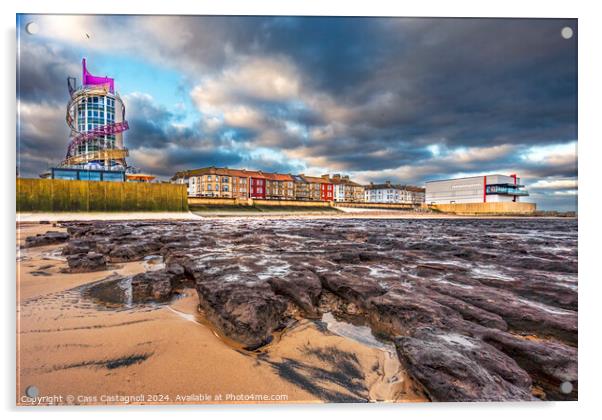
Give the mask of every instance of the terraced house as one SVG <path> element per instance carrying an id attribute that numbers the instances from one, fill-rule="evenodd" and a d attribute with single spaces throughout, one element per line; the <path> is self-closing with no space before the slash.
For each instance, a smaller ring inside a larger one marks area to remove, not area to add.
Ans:
<path id="1" fill-rule="evenodd" d="M 266 181 L 266 199 L 285 200 L 291 200 L 295 199 L 294 190 L 294 180 L 292 175 L 288 174 L 264 173 Z"/>
<path id="2" fill-rule="evenodd" d="M 294 182 L 294 195 L 296 200 L 310 200 L 310 189 L 309 182 L 305 180 L 305 178 L 300 175 L 292 175 Z"/>
<path id="3" fill-rule="evenodd" d="M 333 185 L 327 174 L 320 177 L 306 176 L 308 175 L 301 174 L 300 176 L 307 182 L 308 196 L 308 200 L 321 201 L 333 201 Z"/>
<path id="4" fill-rule="evenodd" d="M 404 185 L 395 185 L 388 181 L 387 181 L 383 184 L 377 184 L 371 183 L 365 187 L 364 201 L 368 203 L 393 203 L 416 204 L 424 203 L 425 189 L 419 187 Z"/>
<path id="5" fill-rule="evenodd" d="M 341 202 L 364 202 L 364 186 L 350 180 L 349 176 L 342 176 L 339 174 L 335 174 L 330 179 L 334 187 L 334 201 Z"/>
<path id="6" fill-rule="evenodd" d="M 172 182 L 188 184 L 188 195 L 191 197 L 209 197 L 232 198 L 249 198 L 250 187 L 253 176 L 259 176 L 259 172 L 224 168 L 209 167 L 185 171 L 176 173 L 172 178 Z"/>

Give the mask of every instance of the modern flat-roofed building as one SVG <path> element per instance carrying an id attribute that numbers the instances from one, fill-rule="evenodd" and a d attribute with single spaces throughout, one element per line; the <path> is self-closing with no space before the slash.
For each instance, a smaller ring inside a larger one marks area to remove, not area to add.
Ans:
<path id="1" fill-rule="evenodd" d="M 524 185 L 520 184 L 520 179 L 515 174 L 511 175 L 506 175 L 492 174 L 493 175 L 467 177 L 454 179 L 440 180 L 426 182 L 426 189 L 425 200 L 426 204 L 448 204 L 502 202 L 519 202 L 521 198 L 529 195 L 528 191 L 524 189 Z"/>

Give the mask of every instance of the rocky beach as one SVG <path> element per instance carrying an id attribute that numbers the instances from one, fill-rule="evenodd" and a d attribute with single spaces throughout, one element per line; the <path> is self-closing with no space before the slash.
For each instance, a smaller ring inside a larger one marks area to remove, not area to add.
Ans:
<path id="1" fill-rule="evenodd" d="M 18 396 L 33 384 L 42 391 L 69 394 L 136 394 L 169 395 L 169 400 L 152 403 L 200 402 L 174 400 L 178 394 L 286 395 L 286 402 L 365 402 L 577 400 L 578 393 L 577 360 L 577 220 L 569 219 L 506 218 L 425 219 L 333 218 L 231 218 L 177 221 L 82 221 L 18 225 Z M 103 403 L 83 400 L 72 403 Z"/>

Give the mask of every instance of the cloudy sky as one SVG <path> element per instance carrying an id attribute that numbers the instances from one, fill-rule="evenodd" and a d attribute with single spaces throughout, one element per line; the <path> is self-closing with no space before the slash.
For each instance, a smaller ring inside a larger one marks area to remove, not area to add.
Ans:
<path id="1" fill-rule="evenodd" d="M 346 173 L 360 182 L 381 181 L 421 184 L 428 180 L 491 173 L 518 174 L 531 191 L 531 198 L 542 209 L 576 210 L 577 190 L 577 20 L 283 17 L 52 16 L 20 15 L 18 21 L 19 168 L 22 176 L 35 176 L 64 158 L 69 132 L 64 119 L 68 95 L 66 76 L 81 76 L 81 59 L 86 56 L 89 69 L 94 75 L 115 77 L 116 88 L 125 102 L 130 129 L 124 137 L 130 164 L 166 179 L 179 170 L 213 165 L 309 174 Z M 36 22 L 39 31 L 32 36 L 24 30 L 27 23 Z M 561 30 L 568 25 L 576 34 L 570 39 L 561 37 Z"/>

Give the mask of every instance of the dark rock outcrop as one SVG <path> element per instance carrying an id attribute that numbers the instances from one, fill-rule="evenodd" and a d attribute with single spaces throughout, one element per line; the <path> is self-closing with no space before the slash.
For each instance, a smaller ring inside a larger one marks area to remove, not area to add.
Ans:
<path id="1" fill-rule="evenodd" d="M 319 275 L 323 287 L 338 296 L 348 301 L 353 303 L 359 307 L 365 307 L 366 301 L 370 298 L 384 294 L 386 291 L 377 281 L 367 278 L 362 278 L 349 273 L 327 272 Z"/>
<path id="2" fill-rule="evenodd" d="M 72 239 L 63 247 L 62 254 L 64 255 L 85 254 L 91 251 L 96 251 L 96 241 L 88 239 Z"/>
<path id="3" fill-rule="evenodd" d="M 45 233 L 27 237 L 23 246 L 23 247 L 28 248 L 43 246 L 61 243 L 66 242 L 69 238 L 69 233 L 63 232 L 53 231 L 49 231 Z"/>
<path id="4" fill-rule="evenodd" d="M 150 300 L 157 301 L 165 301 L 171 297 L 174 289 L 174 284 L 177 276 L 164 270 L 156 270 L 138 274 L 133 277 L 131 282 L 132 290 L 132 300 L 135 302 L 141 302 Z"/>
<path id="5" fill-rule="evenodd" d="M 420 328 L 425 326 L 434 327 L 444 330 L 465 333 L 471 330 L 471 324 L 465 321 L 460 314 L 449 307 L 432 300 L 427 296 L 409 290 L 402 294 L 398 289 L 382 295 L 368 299 L 367 317 L 373 329 L 386 336 L 411 335 Z"/>
<path id="6" fill-rule="evenodd" d="M 428 287 L 438 292 L 464 301 L 470 304 L 492 313 L 497 314 L 511 327 L 516 330 L 546 336 L 552 336 L 570 343 L 577 343 L 577 312 L 556 308 L 540 303 L 517 297 L 514 293 L 485 286 L 478 287 L 474 286 L 457 286 L 453 283 L 431 282 Z"/>
<path id="7" fill-rule="evenodd" d="M 483 341 L 490 344 L 511 357 L 544 389 L 549 399 L 577 399 L 578 363 L 577 349 L 567 345 L 548 340 L 530 339 L 495 330 L 488 330 L 480 337 Z M 571 383 L 573 389 L 568 395 L 561 392 L 561 385 L 564 381 Z"/>
<path id="8" fill-rule="evenodd" d="M 272 333 L 279 328 L 284 321 L 284 315 L 287 308 L 286 300 L 282 297 L 275 294 L 269 285 L 265 283 L 255 284 L 249 284 L 245 282 L 205 282 L 201 281 L 196 283 L 200 304 L 206 315 L 226 336 L 239 342 L 251 350 L 271 341 Z"/>
<path id="9" fill-rule="evenodd" d="M 124 262 L 141 260 L 146 256 L 154 253 L 162 248 L 163 244 L 157 241 L 152 241 L 139 240 L 131 243 L 127 243 L 113 247 L 109 253 L 110 262 Z"/>
<path id="10" fill-rule="evenodd" d="M 276 294 L 284 296 L 290 299 L 304 311 L 306 315 L 312 317 L 319 316 L 317 307 L 319 296 L 322 290 L 320 279 L 312 272 L 308 270 L 298 270 L 281 277 L 273 277 L 267 280 Z"/>
<path id="11" fill-rule="evenodd" d="M 67 256 L 67 262 L 69 267 L 68 271 L 72 273 L 80 273 L 87 272 L 102 271 L 107 269 L 107 260 L 105 256 L 101 254 L 93 252 L 89 252 L 84 254 L 76 254 Z"/>
<path id="12" fill-rule="evenodd" d="M 456 333 L 440 331 L 428 328 L 421 328 L 412 335 L 398 338 L 396 342 L 399 358 L 412 376 L 422 384 L 434 401 L 502 401 L 531 400 L 531 378 L 514 360 L 494 347 L 477 339 Z"/>

